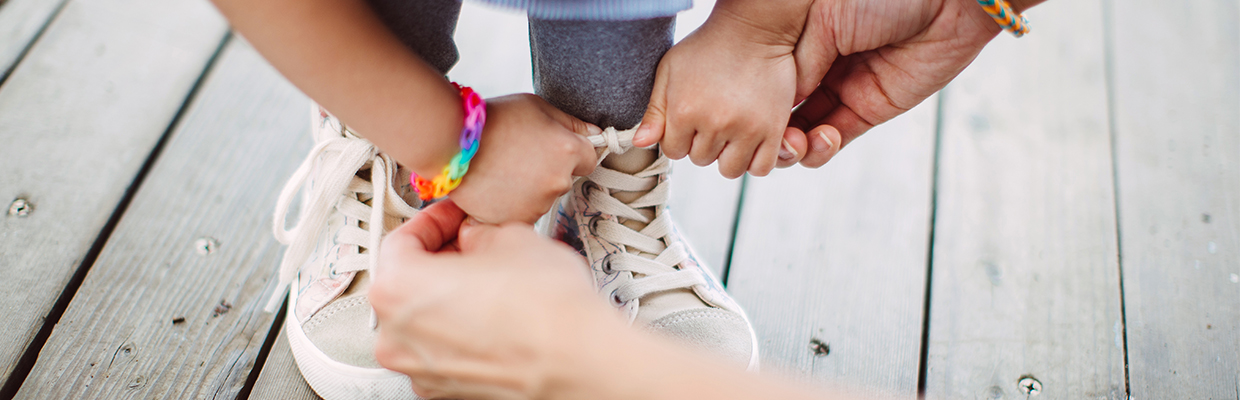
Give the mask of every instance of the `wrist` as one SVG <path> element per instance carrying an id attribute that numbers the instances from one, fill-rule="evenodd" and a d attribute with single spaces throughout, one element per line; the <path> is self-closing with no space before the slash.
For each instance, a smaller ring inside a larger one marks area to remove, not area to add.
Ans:
<path id="1" fill-rule="evenodd" d="M 447 163 L 436 171 L 431 171 L 424 173 L 415 172 L 411 177 L 411 182 L 422 200 L 430 200 L 443 197 L 456 188 L 461 182 L 479 148 L 480 142 L 480 137 L 486 121 L 486 103 L 472 88 L 460 86 L 453 82 L 452 86 L 459 95 L 463 117 L 456 147 L 447 146 L 451 149 L 456 149 Z"/>
<path id="2" fill-rule="evenodd" d="M 417 132 L 413 129 L 409 129 L 408 147 L 415 149 L 406 159 L 397 159 L 400 163 L 419 175 L 432 177 L 440 173 L 444 167 L 460 149 L 459 142 L 459 137 L 464 126 L 465 113 L 461 104 L 460 94 L 450 85 L 445 85 L 444 94 L 437 96 L 440 100 L 431 108 L 434 112 L 423 114 L 436 120 L 432 123 L 427 125 L 428 130 L 424 132 Z"/>
<path id="3" fill-rule="evenodd" d="M 718 34 L 730 41 L 730 45 L 743 44 L 755 44 L 768 47 L 786 48 L 789 53 L 797 44 L 804 30 L 806 19 L 812 0 L 780 1 L 720 0 L 716 4 L 701 30 Z"/>
<path id="4" fill-rule="evenodd" d="M 1019 14 L 1024 12 L 1033 7 L 1045 1 L 1046 0 L 1008 0 L 1009 4 L 1015 12 Z"/>

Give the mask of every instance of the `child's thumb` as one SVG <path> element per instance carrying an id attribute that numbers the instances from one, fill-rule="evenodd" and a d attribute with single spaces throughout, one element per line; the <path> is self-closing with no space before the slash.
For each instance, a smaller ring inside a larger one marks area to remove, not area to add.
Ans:
<path id="1" fill-rule="evenodd" d="M 641 124 L 634 136 L 633 143 L 635 147 L 648 147 L 660 142 L 664 133 L 666 124 L 667 106 L 666 94 L 667 78 L 666 68 L 661 64 L 657 70 L 651 96 L 648 107 Z"/>
<path id="2" fill-rule="evenodd" d="M 544 109 L 545 112 L 566 129 L 584 137 L 598 135 L 604 131 L 601 128 L 595 125 L 581 120 L 556 108 L 546 102 L 540 104 Z"/>

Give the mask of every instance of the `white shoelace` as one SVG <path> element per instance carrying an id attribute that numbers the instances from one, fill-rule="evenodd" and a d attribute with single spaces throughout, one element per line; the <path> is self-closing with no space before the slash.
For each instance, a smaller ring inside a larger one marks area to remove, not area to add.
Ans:
<path id="1" fill-rule="evenodd" d="M 660 207 L 668 201 L 668 181 L 659 182 L 659 177 L 670 171 L 671 165 L 669 158 L 661 154 L 655 162 L 637 174 L 629 174 L 599 166 L 587 178 L 603 190 L 586 190 L 587 201 L 602 213 L 647 223 L 639 232 L 613 220 L 599 219 L 593 225 L 594 234 L 603 239 L 622 246 L 624 251 L 608 255 L 604 263 L 604 271 L 609 274 L 624 272 L 645 275 L 621 285 L 613 294 L 613 301 L 624 303 L 654 293 L 706 284 L 703 277 L 695 271 L 679 269 L 679 265 L 691 256 L 684 244 L 678 242 L 668 246 L 665 239 L 673 233 L 672 219 Z M 632 141 L 635 130 L 618 131 L 609 127 L 602 134 L 588 137 L 593 145 L 606 148 L 600 157 L 600 161 L 610 154 L 622 154 L 633 147 Z M 609 195 L 610 191 L 649 192 L 626 204 Z M 636 209 L 655 206 L 656 216 L 651 220 Z M 654 255 L 653 259 L 642 256 L 642 253 Z"/>
<path id="2" fill-rule="evenodd" d="M 335 235 L 336 243 L 354 245 L 368 250 L 367 254 L 356 253 L 345 255 L 335 261 L 332 272 L 341 273 L 370 270 L 370 280 L 374 279 L 374 267 L 377 263 L 379 246 L 387 227 L 399 224 L 402 219 L 411 218 L 417 211 L 400 197 L 391 183 L 397 169 L 397 163 L 386 155 L 378 152 L 374 145 L 362 139 L 341 137 L 332 137 L 317 144 L 302 163 L 282 190 L 278 199 L 274 217 L 274 233 L 277 240 L 288 246 L 279 268 L 278 285 L 266 307 L 267 312 L 274 312 L 279 306 L 285 291 L 314 250 L 334 208 L 346 216 L 368 224 L 368 229 L 363 229 L 357 224 L 350 224 L 328 234 Z M 285 229 L 287 212 L 294 197 L 302 189 L 310 175 L 317 168 L 319 172 L 304 196 L 308 199 L 296 226 L 289 230 Z M 369 182 L 355 175 L 367 162 L 371 165 Z M 359 200 L 370 197 L 372 203 L 368 205 Z"/>

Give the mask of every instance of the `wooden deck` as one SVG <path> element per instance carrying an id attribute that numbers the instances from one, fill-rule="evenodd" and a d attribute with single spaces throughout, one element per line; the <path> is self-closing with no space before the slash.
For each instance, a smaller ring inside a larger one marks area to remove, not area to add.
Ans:
<path id="1" fill-rule="evenodd" d="M 1004 35 L 946 90 L 852 145 L 826 168 L 781 170 L 769 177 L 729 181 L 684 162 L 677 164 L 673 212 L 692 242 L 721 274 L 758 328 L 765 369 L 865 392 L 937 399 L 1027 398 L 1021 386 L 1037 380 L 1037 399 L 1240 399 L 1240 25 L 1240 0 L 1054 0 L 1030 12 L 1035 32 L 1020 41 Z M 278 333 L 283 316 L 261 312 L 281 252 L 268 227 L 277 191 L 309 148 L 307 101 L 236 35 L 205 0 L 0 0 L 0 200 L 9 210 L 0 220 L 0 336 L 0 398 L 312 398 Z M 462 63 L 451 75 L 489 94 L 531 90 L 524 19 L 467 4 L 459 31 Z M 680 18 L 680 37 L 704 18 L 707 1 Z"/>

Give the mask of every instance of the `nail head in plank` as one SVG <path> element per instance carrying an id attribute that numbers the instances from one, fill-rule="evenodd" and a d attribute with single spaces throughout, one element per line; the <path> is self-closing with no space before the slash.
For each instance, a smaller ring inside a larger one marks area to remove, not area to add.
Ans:
<path id="1" fill-rule="evenodd" d="M 99 397 L 186 398 L 235 396 L 246 382 L 275 316 L 262 311 L 282 248 L 271 236 L 270 226 L 277 190 L 291 174 L 299 158 L 309 149 L 307 100 L 239 38 L 230 42 L 162 154 L 49 339 L 18 397 L 27 398 Z M 204 239 L 212 251 L 202 251 Z"/>
<path id="2" fill-rule="evenodd" d="M 1028 13 L 1038 24 L 1036 32 L 1018 40 L 1004 34 L 990 44 L 973 64 L 945 89 L 944 98 L 929 329 L 926 398 L 972 398 L 986 393 L 1022 397 L 1036 379 L 1042 397 L 1125 399 L 1120 295 L 1105 70 L 1101 0 L 1047 2 Z"/>
<path id="3" fill-rule="evenodd" d="M 226 25 L 208 3 L 196 0 L 77 0 L 67 5 L 0 90 L 0 144 L 0 171 L 0 199 L 26 198 L 38 209 L 24 218 L 0 218 L 0 264 L 15 271 L 0 283 L 0 294 L 6 309 L 0 334 L 9 339 L 0 344 L 0 370 L 6 379 L 84 257 L 153 148 L 164 133 L 225 34 Z"/>
<path id="4" fill-rule="evenodd" d="M 751 178 L 747 187 L 730 271 L 729 290 L 747 311 L 757 331 L 765 370 L 791 369 L 810 375 L 814 381 L 859 388 L 867 393 L 897 394 L 908 399 L 916 396 L 929 233 L 936 100 L 933 96 L 906 114 L 876 128 L 847 147 L 822 169 L 811 170 L 798 167 L 777 171 L 764 178 Z"/>
<path id="5" fill-rule="evenodd" d="M 1177 2 L 1134 0 L 1114 3 L 1112 19 L 1115 141 L 1120 231 L 1127 324 L 1130 385 L 1134 399 L 1181 398 L 1237 398 L 1240 379 L 1240 279 L 1232 278 L 1240 274 L 1240 29 L 1235 22 L 1240 13 L 1240 0 Z"/>

